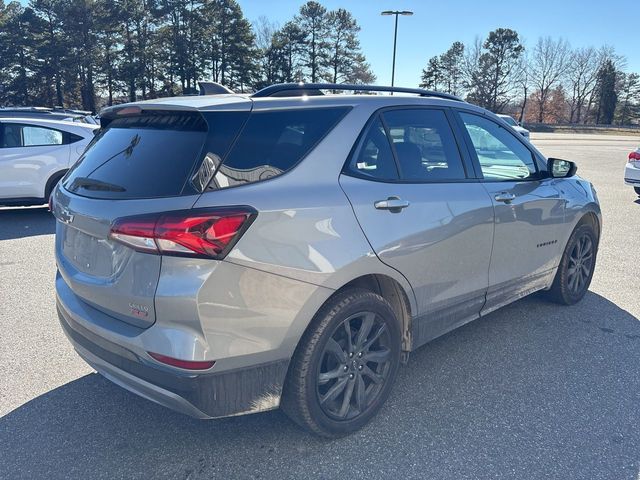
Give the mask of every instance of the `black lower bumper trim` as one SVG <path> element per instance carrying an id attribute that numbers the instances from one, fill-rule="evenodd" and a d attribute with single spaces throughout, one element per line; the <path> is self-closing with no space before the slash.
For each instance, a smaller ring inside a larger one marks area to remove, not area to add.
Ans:
<path id="1" fill-rule="evenodd" d="M 277 405 L 281 393 L 289 362 L 285 360 L 255 366 L 249 368 L 217 373 L 198 374 L 186 372 L 162 370 L 148 363 L 132 352 L 95 334 L 73 320 L 65 311 L 63 306 L 58 302 L 58 316 L 63 329 L 72 342 L 114 367 L 142 380 L 182 397 L 203 413 L 211 417 L 221 417 L 269 409 Z"/>

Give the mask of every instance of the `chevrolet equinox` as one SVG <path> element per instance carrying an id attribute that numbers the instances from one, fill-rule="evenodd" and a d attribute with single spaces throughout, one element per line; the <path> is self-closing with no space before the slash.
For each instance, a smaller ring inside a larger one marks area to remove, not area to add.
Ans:
<path id="1" fill-rule="evenodd" d="M 412 350 L 443 334 L 538 290 L 560 304 L 570 305 L 584 298 L 594 271 L 602 220 L 593 185 L 577 176 L 574 162 L 546 157 L 499 117 L 450 95 L 418 89 L 326 84 L 286 84 L 270 86 L 252 95 L 228 94 L 158 99 L 109 107 L 101 113 L 101 130 L 53 192 L 50 205 L 56 218 L 57 306 L 62 327 L 80 356 L 102 375 L 138 395 L 197 418 L 214 418 L 282 408 L 291 419 L 314 433 L 331 438 L 353 432 L 371 419 L 386 401 L 400 366 Z"/>

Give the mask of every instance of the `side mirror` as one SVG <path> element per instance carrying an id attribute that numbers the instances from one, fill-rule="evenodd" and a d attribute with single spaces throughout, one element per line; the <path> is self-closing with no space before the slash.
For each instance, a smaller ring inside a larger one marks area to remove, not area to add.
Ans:
<path id="1" fill-rule="evenodd" d="M 571 177 L 575 175 L 577 170 L 577 165 L 573 162 L 566 160 L 559 159 L 555 158 L 549 158 L 547 162 L 547 169 L 550 177 L 555 178 L 566 178 Z"/>

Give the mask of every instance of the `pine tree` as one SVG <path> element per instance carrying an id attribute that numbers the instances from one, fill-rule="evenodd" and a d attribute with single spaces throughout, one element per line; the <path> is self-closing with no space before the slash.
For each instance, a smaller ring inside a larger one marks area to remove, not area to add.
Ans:
<path id="1" fill-rule="evenodd" d="M 616 111 L 617 124 L 621 125 L 627 125 L 634 121 L 637 121 L 640 117 L 640 74 L 636 73 L 621 74 L 621 89 L 619 97 L 618 109 Z"/>
<path id="2" fill-rule="evenodd" d="M 429 59 L 427 67 L 422 71 L 420 87 L 432 90 L 439 90 L 442 84 L 443 70 L 438 56 L 434 56 Z"/>
<path id="3" fill-rule="evenodd" d="M 611 59 L 606 59 L 598 71 L 598 84 L 597 89 L 598 107 L 596 115 L 596 124 L 612 124 L 618 98 L 616 90 L 616 85 L 618 73 Z"/>
<path id="4" fill-rule="evenodd" d="M 205 15 L 212 20 L 205 27 L 207 41 L 206 55 L 209 60 L 211 75 L 212 79 L 233 89 L 243 90 L 252 83 L 256 75 L 258 51 L 255 42 L 255 36 L 248 21 L 244 16 L 240 7 L 235 0 L 210 0 L 205 7 Z"/>
<path id="5" fill-rule="evenodd" d="M 452 45 L 446 52 L 439 56 L 435 56 L 429 59 L 427 67 L 422 72 L 420 87 L 429 89 L 442 91 L 457 95 L 461 87 L 462 78 L 463 74 L 462 67 L 464 52 L 464 45 L 460 42 L 455 41 Z"/>
<path id="6" fill-rule="evenodd" d="M 329 61 L 329 43 L 327 42 L 328 32 L 328 21 L 326 8 L 317 2 L 313 1 L 309 1 L 300 8 L 299 14 L 295 19 L 304 35 L 304 42 L 305 48 L 304 52 L 305 66 L 307 70 L 309 79 L 313 83 L 318 82 L 321 78 L 325 77 Z"/>
<path id="7" fill-rule="evenodd" d="M 511 95 L 514 88 L 514 75 L 518 70 L 519 60 L 524 50 L 523 46 L 520 42 L 517 32 L 510 29 L 500 28 L 491 32 L 483 43 L 477 66 L 467 81 L 467 85 L 470 91 L 467 99 L 472 102 L 497 113 L 501 112 L 511 99 Z"/>
<path id="8" fill-rule="evenodd" d="M 355 19 L 347 10 L 341 8 L 328 13 L 327 17 L 328 33 L 328 59 L 329 71 L 326 77 L 332 83 L 346 82 L 351 83 L 367 83 L 375 79 L 361 51 L 360 44 L 357 36 L 360 29 Z"/>
<path id="9" fill-rule="evenodd" d="M 0 61 L 4 63 L 3 74 L 7 76 L 7 81 L 2 85 L 5 98 L 4 103 L 11 105 L 29 105 L 32 98 L 30 92 L 34 91 L 35 78 L 33 74 L 37 69 L 36 41 L 33 30 L 39 19 L 31 8 L 23 8 L 19 3 L 14 1 L 3 8 L 3 27 L 0 31 Z"/>

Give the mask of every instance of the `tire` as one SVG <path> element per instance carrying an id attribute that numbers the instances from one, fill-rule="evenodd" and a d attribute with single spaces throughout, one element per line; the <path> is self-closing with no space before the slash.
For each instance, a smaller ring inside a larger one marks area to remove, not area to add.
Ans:
<path id="1" fill-rule="evenodd" d="M 56 186 L 59 182 L 64 176 L 67 170 L 60 172 L 53 175 L 47 182 L 45 189 L 45 195 L 44 199 L 47 203 L 51 194 Z"/>
<path id="2" fill-rule="evenodd" d="M 546 294 L 551 300 L 564 305 L 573 305 L 582 299 L 586 293 L 591 282 L 595 268 L 597 254 L 598 238 L 593 228 L 589 225 L 584 224 L 578 226 L 571 235 L 566 247 L 551 288 Z"/>
<path id="3" fill-rule="evenodd" d="M 364 289 L 353 289 L 338 294 L 327 302 L 318 312 L 302 338 L 293 357 L 284 387 L 281 405 L 284 411 L 294 422 L 311 432 L 324 437 L 335 438 L 357 431 L 376 415 L 388 397 L 397 374 L 400 362 L 402 337 L 400 324 L 390 304 L 380 296 Z M 351 338 L 351 349 L 347 338 Z M 364 334 L 369 325 L 369 333 Z"/>
<path id="4" fill-rule="evenodd" d="M 634 187 L 634 190 L 636 194 L 640 196 L 640 187 Z"/>

